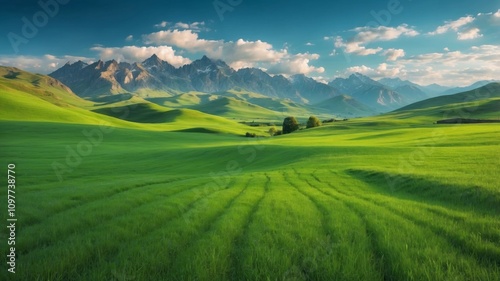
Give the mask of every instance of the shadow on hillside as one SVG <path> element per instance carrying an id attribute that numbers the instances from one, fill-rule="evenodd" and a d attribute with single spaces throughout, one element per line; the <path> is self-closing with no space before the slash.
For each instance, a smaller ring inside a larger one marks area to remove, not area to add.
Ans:
<path id="1" fill-rule="evenodd" d="M 9 79 L 17 79 L 17 77 L 22 73 L 20 72 L 8 71 L 10 72 L 5 75 L 2 77 Z"/>
<path id="2" fill-rule="evenodd" d="M 152 108 L 150 104 L 134 104 L 125 106 L 104 108 L 93 110 L 94 112 L 106 115 L 128 121 L 140 123 L 159 123 L 174 122 L 178 117 L 182 115 L 182 111 L 178 110 L 160 111 L 154 108 Z"/>
<path id="3" fill-rule="evenodd" d="M 347 173 L 352 176 L 361 180 L 383 193 L 388 193 L 392 196 L 419 201 L 424 201 L 436 203 L 449 206 L 455 206 L 461 208 L 466 207 L 484 213 L 494 213 L 498 214 L 500 211 L 500 195 L 491 191 L 479 186 L 471 186 L 443 183 L 426 179 L 422 177 L 410 175 L 393 174 L 376 171 L 352 169 L 348 169 Z"/>

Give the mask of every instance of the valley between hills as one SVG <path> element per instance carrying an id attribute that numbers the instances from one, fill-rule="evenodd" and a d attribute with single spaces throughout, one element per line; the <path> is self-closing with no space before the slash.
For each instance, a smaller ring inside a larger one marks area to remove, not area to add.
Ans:
<path id="1" fill-rule="evenodd" d="M 16 214 L 18 221 L 16 236 L 16 274 L 13 278 L 5 269 L 0 274 L 2 280 L 500 280 L 500 123 L 468 123 L 461 120 L 500 120 L 500 82 L 480 81 L 468 87 L 454 88 L 434 84 L 424 86 L 395 78 L 375 80 L 358 73 L 325 84 L 303 75 L 284 77 L 253 68 L 234 70 L 222 61 L 204 57 L 177 69 L 155 55 L 140 63 L 105 61 L 68 63 L 47 76 L 7 66 L 0 66 L 0 116 L 2 165 L 16 164 Z M 286 117 L 296 117 L 297 129 L 287 134 L 278 134 Z M 306 126 L 311 115 L 323 122 L 313 126 Z M 448 119 L 460 120 L 456 124 L 435 124 Z M 8 194 L 0 194 L 0 202 L 8 202 Z M 10 247 L 2 242 L 2 252 L 8 253 Z M 5 222 L 9 215 L 2 210 L 0 218 Z M 2 178 L 6 183 L 9 177 L 3 172 Z"/>

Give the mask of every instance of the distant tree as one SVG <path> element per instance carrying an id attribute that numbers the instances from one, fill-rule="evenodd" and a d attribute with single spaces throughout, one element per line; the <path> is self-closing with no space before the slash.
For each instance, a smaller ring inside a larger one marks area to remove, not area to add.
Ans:
<path id="1" fill-rule="evenodd" d="M 321 122 L 318 118 L 314 116 L 310 116 L 307 122 L 306 128 L 311 128 L 321 126 Z"/>
<path id="2" fill-rule="evenodd" d="M 287 134 L 297 130 L 299 129 L 299 124 L 296 118 L 294 117 L 287 117 L 284 119 L 282 131 L 284 133 L 282 134 Z"/>
<path id="3" fill-rule="evenodd" d="M 268 132 L 270 135 L 271 136 L 275 136 L 277 131 L 278 130 L 274 127 L 271 127 Z"/>
<path id="4" fill-rule="evenodd" d="M 283 134 L 283 131 L 281 130 L 277 130 L 275 134 L 275 136 L 278 136 Z"/>
<path id="5" fill-rule="evenodd" d="M 257 134 L 253 133 L 246 132 L 245 136 L 247 137 L 251 137 L 252 138 L 256 137 L 256 135 Z"/>

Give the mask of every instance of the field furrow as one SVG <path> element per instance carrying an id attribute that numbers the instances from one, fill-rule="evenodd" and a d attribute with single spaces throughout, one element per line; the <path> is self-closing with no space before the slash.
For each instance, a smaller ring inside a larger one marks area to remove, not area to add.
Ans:
<path id="1" fill-rule="evenodd" d="M 384 258 L 385 276 L 390 276 L 407 280 L 420 280 L 426 276 L 432 276 L 439 279 L 446 280 L 450 278 L 456 278 L 456 280 L 469 280 L 480 277 L 479 280 L 493 280 L 498 277 L 498 268 L 492 263 L 481 263 L 472 256 L 463 255 L 463 250 L 455 247 L 448 237 L 442 235 L 429 228 L 416 223 L 411 217 L 405 216 L 388 208 L 376 204 L 359 194 L 344 192 L 338 192 L 339 188 L 334 188 L 334 184 L 328 183 L 329 188 L 321 187 L 320 182 L 316 181 L 316 187 L 324 190 L 329 194 L 344 201 L 363 218 L 372 236 L 377 249 L 381 252 L 379 256 Z M 416 260 L 426 268 L 429 272 L 413 271 L 411 264 L 411 260 Z M 420 249 L 412 249 L 411 244 L 419 245 Z M 404 256 L 399 256 L 404 250 L 408 253 Z M 470 267 L 475 268 L 474 274 L 470 271 Z M 390 243 L 391 238 L 399 243 Z M 397 204 L 397 198 L 393 202 Z M 395 229 L 393 225 L 399 225 Z"/>
<path id="2" fill-rule="evenodd" d="M 141 240 L 150 235 L 156 229 L 163 226 L 172 220 L 185 220 L 188 213 L 193 211 L 200 203 L 206 204 L 207 199 L 217 193 L 226 191 L 226 189 L 219 189 L 204 191 L 199 188 L 181 192 L 166 201 L 161 199 L 140 206 L 125 214 L 118 216 L 113 220 L 96 226 L 88 231 L 78 233 L 60 240 L 54 240 L 51 246 L 37 249 L 22 257 L 23 264 L 29 267 L 31 271 L 52 280 L 63 280 L 83 266 L 98 264 L 121 249 L 124 243 L 130 243 L 135 240 Z M 52 262 L 44 256 L 48 252 L 56 254 L 60 259 L 60 263 L 55 267 L 46 266 Z"/>
<path id="3" fill-rule="evenodd" d="M 171 186 L 187 179 L 171 179 L 151 182 L 132 184 L 125 182 L 121 186 L 118 182 L 110 186 L 104 186 L 94 187 L 90 193 L 88 187 L 84 185 L 77 187 L 67 187 L 57 188 L 53 190 L 45 190 L 34 192 L 29 192 L 23 196 L 23 201 L 25 200 L 33 203 L 29 205 L 26 209 L 22 211 L 23 220 L 27 227 L 42 222 L 47 218 L 59 213 L 80 207 L 83 205 L 120 195 L 126 194 L 132 191 L 142 193 L 146 191 L 145 188 L 157 185 L 166 185 Z M 57 203 L 54 203 L 54 198 L 58 198 Z"/>
<path id="4" fill-rule="evenodd" d="M 68 237 L 76 233 L 82 228 L 88 230 L 106 223 L 111 220 L 126 216 L 138 208 L 145 207 L 149 204 L 154 204 L 163 201 L 172 196 L 198 188 L 202 187 L 201 185 L 193 186 L 188 186 L 180 185 L 172 187 L 161 184 L 155 184 L 143 189 L 136 189 L 125 192 L 121 192 L 108 198 L 104 198 L 70 208 L 48 217 L 44 222 L 24 227 L 22 232 L 19 237 L 22 243 L 19 249 L 21 253 L 25 254 L 39 247 L 48 247 L 53 240 L 53 236 L 60 237 Z M 85 219 L 79 220 L 72 219 L 80 214 L 86 214 Z"/>
<path id="5" fill-rule="evenodd" d="M 380 265 L 376 261 L 377 257 L 372 245 L 365 225 L 358 215 L 341 201 L 336 199 L 311 185 L 299 179 L 297 171 L 293 173 L 285 172 L 284 176 L 287 182 L 309 198 L 321 209 L 324 217 L 324 227 L 326 230 L 328 240 L 318 244 L 319 249 L 326 251 L 327 256 L 322 258 L 316 280 L 352 280 L 358 278 L 365 280 L 383 280 L 383 274 L 380 270 Z"/>
<path id="6" fill-rule="evenodd" d="M 94 270 L 82 279 L 87 280 L 109 278 L 121 272 L 125 272 L 150 276 L 153 280 L 158 278 L 154 274 L 177 276 L 184 268 L 177 265 L 178 260 L 194 241 L 201 238 L 221 216 L 225 214 L 233 203 L 243 195 L 247 186 L 245 181 L 237 178 L 232 180 L 231 187 L 213 192 L 188 206 L 183 214 L 172 219 L 139 237 L 127 241 L 127 248 L 102 258 L 94 263 Z M 135 260 L 139 260 L 148 265 L 139 267 Z M 101 261 L 111 260 L 116 261 L 110 265 Z M 134 261 L 128 258 L 134 256 Z M 172 280 L 176 280 L 173 276 Z"/>

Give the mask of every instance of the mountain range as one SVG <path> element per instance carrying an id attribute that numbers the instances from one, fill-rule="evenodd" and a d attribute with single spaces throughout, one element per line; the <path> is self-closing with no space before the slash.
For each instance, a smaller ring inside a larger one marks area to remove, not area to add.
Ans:
<path id="1" fill-rule="evenodd" d="M 306 104 L 310 104 L 331 98 L 340 94 L 337 90 L 307 77 L 299 75 L 293 79 L 288 79 L 281 75 L 272 76 L 259 69 L 253 68 L 246 68 L 236 71 L 220 60 L 212 60 L 205 56 L 187 65 L 177 68 L 162 60 L 158 56 L 154 55 L 141 63 L 118 62 L 114 60 L 104 62 L 100 60 L 90 65 L 80 61 L 72 64 L 68 63 L 49 75 L 59 80 L 70 87 L 73 91 L 82 97 L 93 98 L 104 95 L 123 93 L 144 92 L 151 90 L 155 92 L 162 92 L 167 96 L 192 91 L 210 93 L 224 91 L 239 88 L 254 92 L 258 92 L 270 97 L 286 99 Z"/>
<path id="2" fill-rule="evenodd" d="M 343 105 L 347 106 L 350 114 L 369 115 L 394 110 L 415 102 L 439 95 L 464 91 L 484 85 L 492 81 L 482 81 L 465 88 L 450 88 L 435 84 L 423 86 L 396 78 L 386 78 L 376 81 L 359 73 L 355 73 L 346 78 L 337 78 L 326 85 L 302 74 L 287 77 L 280 75 L 271 75 L 260 69 L 254 68 L 246 68 L 235 70 L 221 60 L 214 60 L 204 56 L 200 59 L 178 68 L 154 55 L 140 63 L 117 62 L 116 60 L 104 61 L 100 60 L 91 64 L 80 61 L 66 64 L 49 75 L 67 85 L 78 96 L 89 99 L 118 94 L 131 93 L 149 99 L 171 98 L 170 102 L 177 97 L 181 98 L 181 94 L 192 92 L 192 95 L 219 93 L 233 90 L 260 94 L 259 98 L 267 99 L 263 101 L 254 97 L 252 103 L 261 106 L 270 102 L 275 103 L 279 100 L 321 109 L 338 109 Z"/>

